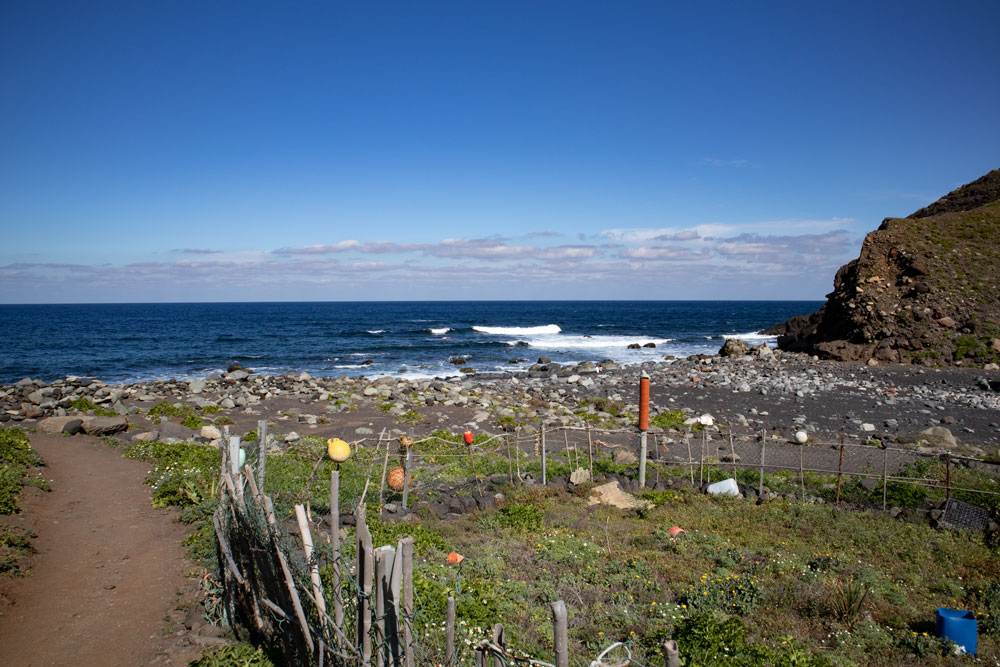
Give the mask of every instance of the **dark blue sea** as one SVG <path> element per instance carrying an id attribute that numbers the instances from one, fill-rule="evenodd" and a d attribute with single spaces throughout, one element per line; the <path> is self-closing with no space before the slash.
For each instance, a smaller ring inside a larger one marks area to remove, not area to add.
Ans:
<path id="1" fill-rule="evenodd" d="M 482 302 L 344 302 L 0 305 L 0 382 L 8 384 L 25 377 L 51 381 L 69 376 L 93 377 L 111 383 L 168 378 L 199 378 L 223 372 L 233 361 L 266 375 L 302 370 L 316 376 L 385 376 L 432 377 L 458 374 L 457 357 L 480 372 L 506 372 L 527 367 L 542 355 L 561 363 L 609 359 L 625 364 L 718 351 L 725 336 L 739 336 L 750 341 L 774 343 L 773 339 L 755 333 L 793 316 L 816 312 L 822 301 L 486 301 Z M 628 344 L 653 342 L 657 347 L 628 350 Z"/>

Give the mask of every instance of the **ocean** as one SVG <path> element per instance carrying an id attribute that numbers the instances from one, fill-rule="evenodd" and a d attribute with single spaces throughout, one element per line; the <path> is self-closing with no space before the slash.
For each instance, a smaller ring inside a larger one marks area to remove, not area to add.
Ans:
<path id="1" fill-rule="evenodd" d="M 623 365 L 717 351 L 727 335 L 774 345 L 774 339 L 757 333 L 792 316 L 816 312 L 822 301 L 478 301 L 474 302 L 352 302 L 0 305 L 0 383 L 9 384 L 27 376 L 49 382 L 72 375 L 115 383 L 170 378 L 194 379 L 221 373 L 234 361 L 259 373 L 276 374 L 305 371 L 314 376 L 382 376 L 429 377 L 458 375 L 460 367 L 471 367 L 481 373 L 523 370 L 543 356 L 563 364 L 610 359 Z M 654 343 L 656 348 L 627 349 L 634 344 Z"/>

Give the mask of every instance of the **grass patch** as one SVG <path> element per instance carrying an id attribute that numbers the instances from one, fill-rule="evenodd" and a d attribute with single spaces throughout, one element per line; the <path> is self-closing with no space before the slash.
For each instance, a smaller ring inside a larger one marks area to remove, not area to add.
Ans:
<path id="1" fill-rule="evenodd" d="M 29 485 L 48 490 L 48 484 L 43 478 L 29 475 L 28 468 L 44 465 L 42 458 L 32 449 L 27 436 L 20 428 L 0 429 L 0 514 L 12 514 L 17 511 L 17 501 L 24 486 Z"/>

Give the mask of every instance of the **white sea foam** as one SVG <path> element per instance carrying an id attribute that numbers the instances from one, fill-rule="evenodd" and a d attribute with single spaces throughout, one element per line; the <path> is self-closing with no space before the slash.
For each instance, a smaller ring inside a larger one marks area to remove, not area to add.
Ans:
<path id="1" fill-rule="evenodd" d="M 443 335 L 452 330 L 448 327 L 444 327 L 442 328 L 429 328 L 429 332 L 434 335 Z"/>
<path id="2" fill-rule="evenodd" d="M 492 335 L 521 336 L 544 335 L 552 335 L 561 333 L 561 328 L 555 324 L 532 327 L 497 327 L 473 326 L 472 329 L 477 332 Z"/>
<path id="3" fill-rule="evenodd" d="M 376 330 L 367 330 L 367 333 L 372 334 L 380 334 L 385 333 L 386 330 L 380 329 Z"/>
<path id="4" fill-rule="evenodd" d="M 533 348 L 557 350 L 607 350 L 627 348 L 632 344 L 644 345 L 651 342 L 658 346 L 674 341 L 670 338 L 649 337 L 641 338 L 633 336 L 608 336 L 560 335 L 558 336 L 546 336 L 530 337 L 523 341 Z M 508 344 L 514 345 L 522 341 L 514 341 Z"/>

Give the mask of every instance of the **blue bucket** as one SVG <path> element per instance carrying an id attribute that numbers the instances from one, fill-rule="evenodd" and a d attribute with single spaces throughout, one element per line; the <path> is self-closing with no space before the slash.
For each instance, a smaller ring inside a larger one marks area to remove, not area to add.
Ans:
<path id="1" fill-rule="evenodd" d="M 967 654 L 977 654 L 977 623 L 975 615 L 971 611 L 942 608 L 938 608 L 936 613 L 935 626 L 935 636 L 953 642 L 964 649 Z"/>

